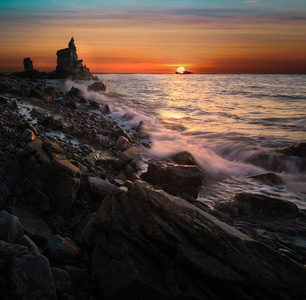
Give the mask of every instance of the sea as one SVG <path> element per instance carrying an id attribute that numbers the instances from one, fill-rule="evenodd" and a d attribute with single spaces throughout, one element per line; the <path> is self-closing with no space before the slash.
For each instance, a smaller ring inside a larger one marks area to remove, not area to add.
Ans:
<path id="1" fill-rule="evenodd" d="M 106 92 L 96 93 L 87 91 L 88 82 L 65 82 L 66 91 L 73 86 L 83 91 L 85 97 L 108 104 L 111 110 L 110 118 L 115 119 L 127 132 L 134 132 L 141 121 L 148 136 L 145 142 L 151 146 L 142 153 L 145 164 L 151 159 L 163 159 L 180 151 L 189 151 L 205 174 L 205 179 L 197 200 L 205 203 L 213 208 L 217 201 L 229 199 L 235 194 L 241 192 L 256 193 L 291 201 L 301 208 L 306 209 L 306 177 L 305 158 L 284 155 L 276 150 L 300 142 L 306 142 L 306 75 L 238 75 L 162 74 L 96 74 L 107 86 Z M 250 176 L 274 172 L 283 179 L 283 184 L 270 186 L 254 180 Z"/>

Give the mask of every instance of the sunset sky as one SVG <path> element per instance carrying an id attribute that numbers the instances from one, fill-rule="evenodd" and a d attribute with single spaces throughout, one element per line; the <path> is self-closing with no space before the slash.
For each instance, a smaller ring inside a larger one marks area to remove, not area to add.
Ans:
<path id="1" fill-rule="evenodd" d="M 197 73 L 306 73 L 306 0 L 216 0 L 212 1 L 200 0 L 75 0 L 0 0 L 0 71 L 23 71 L 23 58 L 30 57 L 34 64 L 34 68 L 40 71 L 53 71 L 56 66 L 56 51 L 67 47 L 70 37 L 74 37 L 78 55 L 93 73 L 173 73 L 178 66 L 184 66 L 187 70 Z"/>

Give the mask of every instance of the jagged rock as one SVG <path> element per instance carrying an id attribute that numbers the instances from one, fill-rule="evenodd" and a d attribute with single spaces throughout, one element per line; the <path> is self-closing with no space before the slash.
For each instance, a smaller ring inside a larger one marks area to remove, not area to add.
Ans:
<path id="1" fill-rule="evenodd" d="M 42 212 L 46 212 L 50 210 L 54 210 L 66 217 L 69 213 L 77 193 L 79 187 L 81 175 L 80 169 L 72 164 L 67 160 L 63 151 L 57 144 L 48 140 L 42 141 L 39 138 L 28 144 L 20 155 L 16 165 L 13 169 L 12 173 L 27 200 L 38 208 Z"/>
<path id="2" fill-rule="evenodd" d="M 4 210 L 0 211 L 0 240 L 2 240 L 9 243 L 14 243 L 23 235 L 23 231 L 19 221 L 17 217 L 11 214 Z"/>
<path id="3" fill-rule="evenodd" d="M 106 85 L 102 82 L 94 82 L 94 83 L 88 86 L 87 89 L 89 91 L 96 91 L 94 92 L 106 91 Z"/>
<path id="4" fill-rule="evenodd" d="M 62 121 L 53 117 L 54 116 L 46 116 L 42 122 L 42 124 L 45 128 L 53 130 L 62 130 L 64 127 L 64 125 Z"/>
<path id="5" fill-rule="evenodd" d="M 33 63 L 31 59 L 32 58 L 27 57 L 29 58 L 24 58 L 23 62 L 24 68 L 25 71 L 27 72 L 32 71 L 34 70 Z"/>
<path id="6" fill-rule="evenodd" d="M 47 116 L 45 111 L 42 109 L 35 107 L 31 110 L 31 115 L 41 121 L 43 121 L 46 117 Z"/>
<path id="7" fill-rule="evenodd" d="M 140 183 L 133 185 L 129 192 L 120 192 L 110 195 L 104 199 L 97 213 L 88 225 L 82 239 L 93 247 L 92 258 L 93 278 L 96 278 L 99 289 L 103 299 L 119 299 L 123 298 L 142 299 L 224 299 L 231 298 L 244 300 L 264 299 L 302 299 L 306 297 L 306 292 L 303 285 L 306 279 L 306 271 L 304 267 L 285 256 L 258 242 L 184 200 L 161 191 L 157 191 Z"/>
<path id="8" fill-rule="evenodd" d="M 263 195 L 246 193 L 238 193 L 229 201 L 219 201 L 216 205 L 216 209 L 233 215 L 234 216 L 247 216 L 267 217 L 274 218 L 272 217 L 283 218 L 296 218 L 299 214 L 299 210 L 297 206 L 292 202 L 285 200 L 267 196 Z"/>
<path id="9" fill-rule="evenodd" d="M 203 182 L 204 175 L 200 168 L 194 165 L 181 165 L 174 163 L 169 162 L 165 162 L 151 161 L 148 166 L 147 172 L 143 173 L 140 177 L 144 180 L 155 185 L 161 186 L 165 191 L 175 196 L 181 194 L 186 194 L 190 195 L 195 198 L 197 197 L 199 189 Z"/>
<path id="10" fill-rule="evenodd" d="M 96 80 L 97 78 L 93 76 L 93 75 L 86 66 L 83 65 L 83 60 L 80 60 L 79 61 L 73 36 L 68 44 L 68 48 L 62 49 L 57 51 L 57 65 L 55 71 L 49 73 L 49 77 L 61 79 L 67 78 L 83 80 Z"/>

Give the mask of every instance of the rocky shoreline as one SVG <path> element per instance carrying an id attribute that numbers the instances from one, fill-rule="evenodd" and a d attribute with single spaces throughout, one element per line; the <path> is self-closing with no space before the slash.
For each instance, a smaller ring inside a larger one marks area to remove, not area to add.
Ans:
<path id="1" fill-rule="evenodd" d="M 306 214 L 293 203 L 280 199 L 254 194 L 241 193 L 217 203 L 214 210 L 196 200 L 199 186 L 205 181 L 205 176 L 188 152 L 178 153 L 166 161 L 151 161 L 144 173 L 141 153 L 150 145 L 142 139 L 145 135 L 141 124 L 128 133 L 109 117 L 110 109 L 93 100 L 84 98 L 79 90 L 75 88 L 66 93 L 50 85 L 46 80 L 20 73 L 0 76 L 0 299 L 229 299 L 306 299 L 306 291 L 303 285 L 306 279 Z M 287 155 L 299 155 L 305 164 L 306 158 L 305 143 L 278 150 Z M 278 184 L 280 179 L 274 174 L 263 174 L 255 179 L 267 184 Z M 98 93 L 106 89 L 103 83 L 97 82 L 88 87 Z"/>

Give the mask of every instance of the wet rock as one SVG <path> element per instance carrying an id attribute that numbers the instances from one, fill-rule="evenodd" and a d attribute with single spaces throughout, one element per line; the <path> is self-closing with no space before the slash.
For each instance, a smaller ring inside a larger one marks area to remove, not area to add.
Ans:
<path id="1" fill-rule="evenodd" d="M 194 158 L 190 152 L 186 151 L 182 151 L 175 154 L 170 157 L 175 163 L 183 165 L 196 165 Z"/>
<path id="2" fill-rule="evenodd" d="M 147 172 L 143 173 L 140 177 L 144 180 L 155 185 L 161 186 L 164 190 L 172 195 L 186 194 L 190 195 L 195 198 L 198 196 L 199 189 L 203 182 L 204 175 L 200 168 L 194 165 L 181 165 L 169 162 L 165 162 L 151 161 L 148 166 Z"/>
<path id="3" fill-rule="evenodd" d="M 23 231 L 19 221 L 17 217 L 11 214 L 4 210 L 0 211 L 0 240 L 2 240 L 9 243 L 14 243 L 23 235 Z"/>
<path id="4" fill-rule="evenodd" d="M 119 150 L 124 151 L 126 150 L 131 146 L 129 141 L 126 137 L 122 136 L 120 136 L 116 142 L 116 146 Z"/>
<path id="5" fill-rule="evenodd" d="M 95 82 L 87 87 L 87 90 L 90 91 L 98 92 L 102 91 L 106 91 L 106 85 L 102 82 L 98 81 L 100 82 Z"/>
<path id="6" fill-rule="evenodd" d="M 263 195 L 246 193 L 238 193 L 229 201 L 221 201 L 216 204 L 216 209 L 221 211 L 226 212 L 235 216 L 250 216 L 248 217 L 257 216 L 261 217 L 294 218 L 299 215 L 299 210 L 297 206 L 293 203 L 286 200 L 276 198 Z"/>
<path id="7" fill-rule="evenodd" d="M 79 88 L 72 87 L 68 93 L 67 94 L 68 96 L 73 97 L 77 97 L 77 98 L 81 96 L 82 93 L 81 90 L 77 89 Z"/>
<path id="8" fill-rule="evenodd" d="M 43 109 L 35 107 L 31 110 L 31 115 L 41 121 L 42 121 L 46 118 L 47 114 L 46 113 Z"/>
<path id="9" fill-rule="evenodd" d="M 283 148 L 277 151 L 283 153 L 289 156 L 295 156 L 306 157 L 306 143 L 304 142 L 301 142 L 294 144 L 287 147 Z"/>
<path id="10" fill-rule="evenodd" d="M 139 299 L 140 293 L 144 299 L 206 299 L 208 294 L 211 299 L 225 299 L 229 297 L 237 299 L 260 299 L 264 293 L 266 299 L 273 299 L 304 298 L 306 294 L 303 283 L 306 279 L 306 272 L 305 268 L 261 243 L 256 242 L 251 238 L 180 198 L 172 196 L 162 191 L 157 191 L 140 183 L 134 185 L 128 193 L 120 192 L 110 195 L 104 199 L 97 213 L 86 228 L 87 243 L 93 246 L 92 258 L 93 278 L 95 278 L 103 299 L 113 299 L 128 298 Z"/>
<path id="11" fill-rule="evenodd" d="M 285 183 L 284 182 L 281 177 L 277 175 L 274 173 L 263 173 L 265 174 L 260 174 L 248 177 L 265 184 L 271 186 L 277 185 L 281 185 Z"/>
<path id="12" fill-rule="evenodd" d="M 54 130 L 62 130 L 64 127 L 64 125 L 62 121 L 57 119 L 52 116 L 46 116 L 42 122 L 43 126 L 47 128 L 47 129 Z"/>
<path id="13" fill-rule="evenodd" d="M 111 110 L 108 104 L 107 104 L 103 107 L 102 112 L 104 114 L 110 114 L 111 112 Z"/>
<path id="14" fill-rule="evenodd" d="M 4 96 L 1 96 L 0 94 L 0 103 L 4 104 L 8 104 L 11 103 L 11 100 L 8 98 Z"/>

